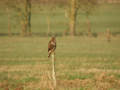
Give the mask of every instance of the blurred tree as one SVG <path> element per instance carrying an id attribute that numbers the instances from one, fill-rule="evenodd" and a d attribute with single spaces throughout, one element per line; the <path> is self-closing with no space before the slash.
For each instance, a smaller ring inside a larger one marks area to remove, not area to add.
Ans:
<path id="1" fill-rule="evenodd" d="M 23 1 L 19 0 L 15 3 L 20 5 L 16 7 L 18 8 L 16 8 L 20 19 L 21 27 L 22 25 L 22 30 L 21 35 L 23 36 L 27 36 L 28 34 L 28 36 L 32 34 L 31 31 L 31 0 L 21 0 Z"/>
<path id="2" fill-rule="evenodd" d="M 50 10 L 47 10 L 46 14 L 47 18 L 46 16 L 47 20 L 47 25 L 48 29 L 47 31 L 47 35 L 48 37 L 51 31 L 50 29 L 51 21 L 50 16 L 51 12 L 50 11 L 52 10 L 48 9 Z"/>
<path id="3" fill-rule="evenodd" d="M 50 10 L 50 14 L 51 12 L 50 8 L 53 7 L 51 8 L 55 9 L 55 7 L 64 7 L 65 11 L 64 9 L 65 13 L 65 17 L 69 18 L 69 22 L 67 23 L 69 23 L 69 27 L 70 35 L 74 36 L 76 33 L 76 24 L 78 12 L 79 9 L 81 11 L 79 12 L 84 12 L 84 15 L 85 13 L 87 20 L 86 19 L 87 23 L 88 30 L 87 30 L 89 37 L 91 34 L 91 26 L 89 17 L 94 10 L 95 7 L 97 3 L 97 0 L 35 0 L 37 1 L 33 1 L 42 4 L 43 7 L 47 7 L 44 5 L 47 5 L 48 9 L 48 13 Z M 50 17 L 48 14 L 47 18 L 48 28 L 48 34 L 50 31 Z"/>
<path id="4" fill-rule="evenodd" d="M 70 33 L 73 37 L 76 33 L 76 24 L 78 12 L 78 9 L 81 13 L 82 12 L 86 15 L 87 21 L 88 32 L 88 36 L 91 36 L 91 26 L 90 22 L 89 17 L 90 16 L 93 11 L 94 13 L 94 9 L 97 4 L 97 0 L 71 0 L 67 2 L 69 3 L 68 6 L 69 10 L 68 8 L 69 20 L 69 22 L 70 26 L 69 24 Z"/>
<path id="5" fill-rule="evenodd" d="M 69 18 L 68 19 L 68 22 L 66 23 L 70 23 L 68 25 L 64 24 L 68 27 L 69 27 L 70 34 L 73 36 L 76 34 L 76 23 L 77 19 L 78 11 L 83 12 L 86 16 L 87 20 L 85 21 L 87 21 L 87 25 L 88 29 L 87 31 L 89 36 L 91 35 L 91 23 L 89 17 L 90 16 L 93 11 L 94 13 L 94 9 L 97 4 L 97 0 L 11 0 L 13 1 L 8 0 L 4 0 L 4 1 L 0 1 L 1 2 L 7 1 L 8 3 L 9 1 L 8 7 L 10 7 L 6 9 L 8 14 L 9 14 L 8 17 L 9 19 L 10 15 L 10 10 L 11 8 L 15 10 L 15 14 L 16 13 L 20 16 L 18 17 L 22 26 L 22 30 L 21 31 L 23 36 L 27 35 L 31 35 L 31 2 L 33 5 L 34 3 L 36 7 L 38 4 L 41 8 L 45 10 L 46 8 L 47 14 L 46 13 L 47 17 L 48 32 L 47 34 L 51 33 L 50 32 L 50 26 L 51 20 L 52 20 L 54 19 L 50 19 L 50 13 L 52 13 L 51 11 L 57 7 L 63 8 L 64 6 L 65 12 L 65 17 Z M 10 24 L 8 24 L 9 28 L 10 28 Z M 11 29 L 9 29 L 9 33 L 11 30 Z M 9 20 L 8 20 L 9 22 L 11 21 Z"/>
<path id="6" fill-rule="evenodd" d="M 0 6 L 1 10 L 5 10 L 8 18 L 8 35 L 11 36 L 12 35 L 11 30 L 11 14 L 10 16 L 11 12 L 12 3 L 8 0 L 3 0 L 5 1 L 0 1 Z M 14 1 L 15 0 L 13 0 L 13 1 Z"/>
<path id="7" fill-rule="evenodd" d="M 10 20 L 11 22 L 10 15 L 10 11 L 8 7 L 7 6 L 6 10 L 8 18 L 8 35 L 11 36 L 12 35 L 11 30 L 11 24 Z"/>
<path id="8" fill-rule="evenodd" d="M 70 23 L 69 21 L 70 25 L 70 28 L 69 26 L 70 32 L 70 33 L 73 37 L 76 33 L 76 22 L 77 14 L 77 10 L 78 10 L 76 6 L 77 6 L 77 0 L 71 0 L 70 3 Z"/>
<path id="9" fill-rule="evenodd" d="M 53 16 L 53 9 L 55 9 L 55 5 L 53 1 L 54 0 L 48 1 L 50 0 L 39 0 L 39 4 L 40 5 L 36 5 L 36 2 L 35 3 L 36 7 L 37 6 L 39 7 L 40 11 L 44 11 L 45 13 L 46 19 L 47 29 L 46 33 L 48 37 L 52 31 L 51 30 L 51 21 L 54 19 L 51 19 L 51 16 Z M 38 2 L 38 1 L 37 0 L 37 2 Z"/>
<path id="10" fill-rule="evenodd" d="M 61 0 L 39 0 L 37 1 L 33 1 L 35 4 L 39 2 L 39 5 L 38 5 L 40 9 L 41 10 L 45 11 L 46 17 L 46 19 L 47 23 L 46 21 L 47 25 L 47 35 L 48 37 L 51 33 L 54 34 L 56 33 L 52 31 L 51 30 L 51 22 L 54 20 L 54 23 L 56 23 L 54 19 L 55 18 L 53 18 L 56 12 L 53 11 L 57 9 L 55 8 L 62 7 L 64 6 L 61 4 L 64 4 L 64 0 L 59 1 Z M 37 5 L 36 4 L 36 6 L 37 6 Z"/>
<path id="11" fill-rule="evenodd" d="M 22 34 L 23 36 L 27 35 L 31 35 L 31 0 L 11 0 L 13 1 L 9 0 L 3 0 L 5 1 L 0 1 L 0 2 L 2 5 L 3 9 L 6 8 L 8 19 L 8 31 L 10 36 L 11 34 L 11 22 L 10 15 L 10 11 L 13 11 L 15 15 L 17 15 L 16 17 L 14 16 L 15 19 L 17 16 L 17 19 L 16 24 L 18 21 L 18 19 L 21 24 L 22 28 Z"/>
<path id="12" fill-rule="evenodd" d="M 27 35 L 31 35 L 31 0 L 25 0 L 25 4 L 24 2 L 25 8 L 24 6 L 25 10 L 24 14 L 25 16 L 24 15 L 25 18 L 25 24 L 24 22 L 25 26 L 24 24 L 26 32 Z"/>
<path id="13" fill-rule="evenodd" d="M 78 6 L 77 6 L 80 10 L 80 11 L 84 13 L 86 17 L 86 23 L 88 28 L 87 33 L 88 31 L 88 36 L 92 36 L 91 29 L 91 25 L 90 18 L 89 18 L 92 13 L 94 12 L 95 8 L 98 4 L 97 0 L 78 0 Z"/>
<path id="14" fill-rule="evenodd" d="M 112 41 L 111 40 L 111 32 L 109 28 L 107 28 L 106 33 L 106 37 L 108 42 Z"/>

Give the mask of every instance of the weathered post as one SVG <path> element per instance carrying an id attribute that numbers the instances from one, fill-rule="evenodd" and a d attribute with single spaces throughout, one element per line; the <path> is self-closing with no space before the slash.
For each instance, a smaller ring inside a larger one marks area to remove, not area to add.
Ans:
<path id="1" fill-rule="evenodd" d="M 55 67 L 55 52 L 53 52 L 52 55 L 52 76 L 54 88 L 56 88 L 56 80 Z"/>

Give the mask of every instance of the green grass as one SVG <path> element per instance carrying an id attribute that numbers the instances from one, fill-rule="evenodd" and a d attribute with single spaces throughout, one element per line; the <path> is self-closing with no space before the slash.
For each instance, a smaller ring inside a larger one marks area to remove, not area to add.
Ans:
<path id="1" fill-rule="evenodd" d="M 113 37 L 111 42 L 107 42 L 105 37 L 92 38 L 84 37 L 57 37 L 56 61 L 55 67 L 56 69 L 57 86 L 58 90 L 67 90 L 65 89 L 72 90 L 88 90 L 91 88 L 97 90 L 99 89 L 97 88 L 107 88 L 107 90 L 119 90 L 120 72 L 120 54 L 120 42 L 119 44 L 120 38 L 118 37 Z M 50 88 L 52 84 L 52 80 L 50 79 L 51 73 L 51 62 L 52 61 L 47 58 L 47 45 L 50 38 L 44 37 L 10 37 L 12 38 L 6 37 L 1 37 L 0 40 L 0 75 L 0 89 L 2 89 L 1 84 L 7 82 L 10 88 L 14 89 L 20 85 L 22 85 L 25 89 L 26 90 L 33 90 L 33 89 L 37 90 L 41 89 L 46 90 L 46 89 L 50 90 Z"/>
<path id="2" fill-rule="evenodd" d="M 120 88 L 120 36 L 112 36 L 111 42 L 107 42 L 105 35 L 100 36 L 95 38 L 95 37 L 78 36 L 74 37 L 64 36 L 66 37 L 57 37 L 57 41 L 56 58 L 55 64 L 57 83 L 57 90 L 119 90 Z M 0 38 L 0 90 L 4 90 L 7 86 L 12 90 L 19 88 L 24 88 L 24 90 L 51 90 L 52 86 L 51 71 L 52 70 L 51 63 L 52 63 L 50 59 L 48 59 L 48 51 L 47 53 L 48 41 L 51 39 L 48 37 L 38 37 L 34 36 L 29 37 L 25 37 L 13 36 L 12 37 L 2 36 Z M 120 11 L 119 13 L 120 5 L 118 4 L 111 4 L 107 5 L 103 5 L 96 9 L 94 13 L 90 17 L 92 25 L 92 33 L 100 32 L 104 32 L 109 27 L 113 34 L 114 33 L 120 34 Z M 46 13 L 42 12 L 37 8 L 32 11 L 33 12 L 32 17 L 32 33 L 40 33 L 42 34 L 47 32 Z M 51 22 L 51 32 L 59 33 L 63 33 L 66 28 L 67 30 L 67 25 L 63 25 L 69 21 L 64 17 L 64 13 L 62 9 L 54 11 L 54 15 L 50 16 Z M 79 14 L 77 21 L 77 32 L 81 32 L 86 33 L 87 28 L 86 25 L 86 19 L 83 14 Z M 0 10 L 0 34 L 7 34 L 7 16 Z M 20 32 L 21 28 L 18 24 L 12 24 L 12 32 L 16 33 Z M 13 23 L 15 23 L 14 19 L 15 18 L 11 17 Z M 18 25 L 15 29 L 14 25 Z"/>

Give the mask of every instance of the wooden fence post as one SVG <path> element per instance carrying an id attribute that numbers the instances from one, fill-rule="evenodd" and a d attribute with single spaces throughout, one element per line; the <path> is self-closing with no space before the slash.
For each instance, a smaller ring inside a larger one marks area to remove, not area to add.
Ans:
<path id="1" fill-rule="evenodd" d="M 53 81 L 54 89 L 56 88 L 56 81 L 55 68 L 55 52 L 53 52 L 52 55 L 52 77 Z"/>

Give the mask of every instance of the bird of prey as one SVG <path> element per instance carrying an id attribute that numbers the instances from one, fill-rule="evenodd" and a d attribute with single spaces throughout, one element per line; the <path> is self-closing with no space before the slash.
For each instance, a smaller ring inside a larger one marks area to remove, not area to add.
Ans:
<path id="1" fill-rule="evenodd" d="M 56 41 L 55 37 L 52 37 L 48 44 L 48 56 L 49 58 L 54 51 L 55 51 L 56 47 Z"/>

